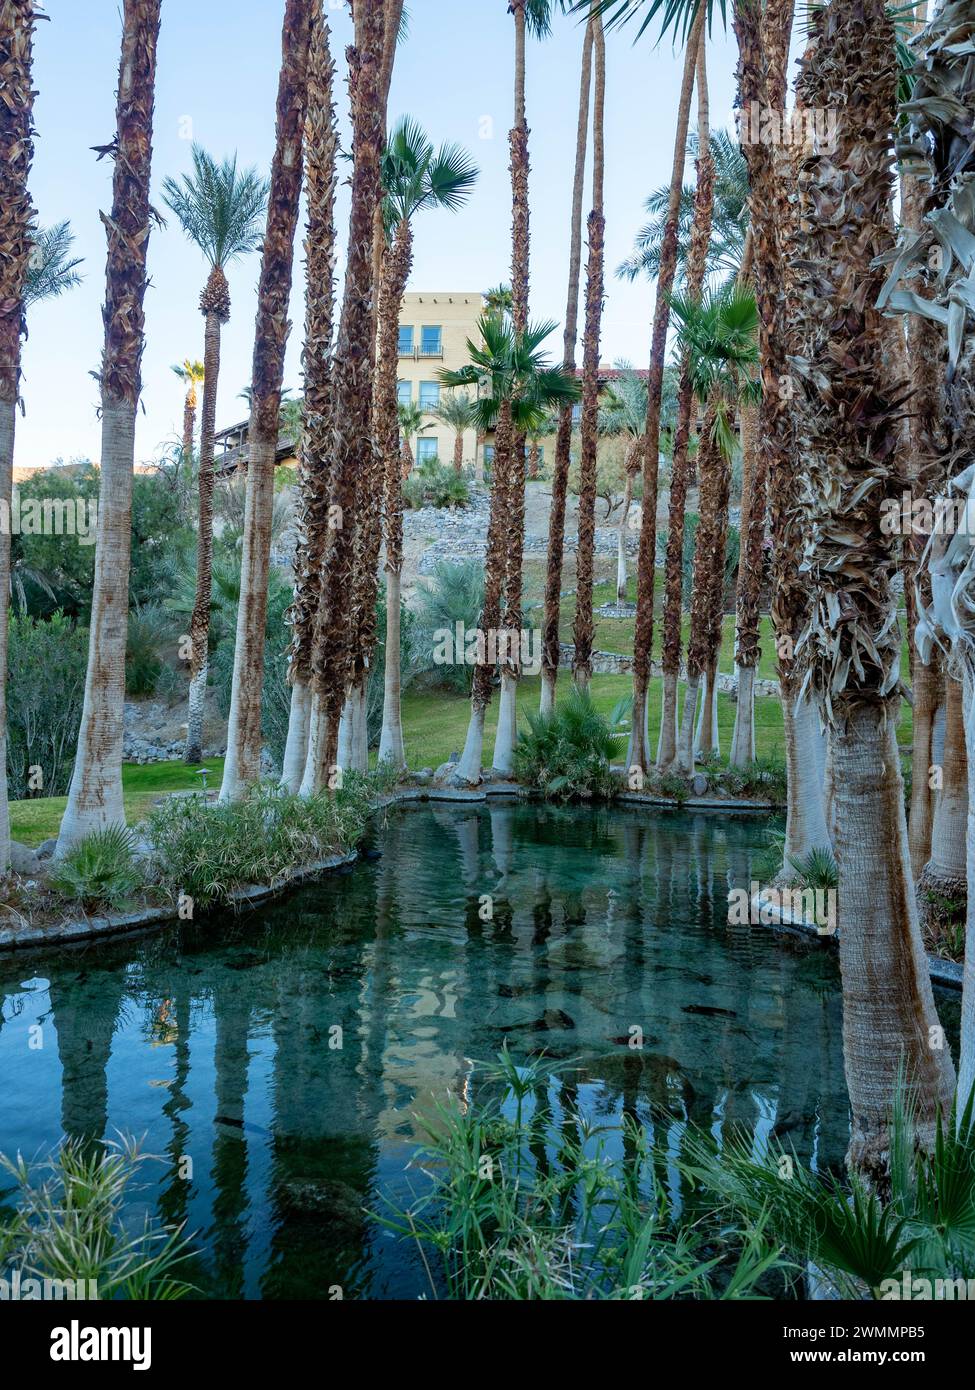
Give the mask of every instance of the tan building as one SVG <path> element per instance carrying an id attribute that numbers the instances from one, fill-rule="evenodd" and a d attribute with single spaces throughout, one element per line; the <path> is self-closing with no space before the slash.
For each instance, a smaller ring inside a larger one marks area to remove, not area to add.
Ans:
<path id="1" fill-rule="evenodd" d="M 439 372 L 458 369 L 469 364 L 467 339 L 477 339 L 476 325 L 484 310 L 484 298 L 479 292 L 410 292 L 405 294 L 400 317 L 398 378 L 400 403 L 418 405 L 425 415 L 423 429 L 409 441 L 418 462 L 435 456 L 445 465 L 453 459 L 455 431 L 430 413 L 437 405 L 444 390 L 439 383 Z M 471 429 L 464 434 L 464 462 L 472 465 L 475 461 L 477 446 L 475 430 Z"/>

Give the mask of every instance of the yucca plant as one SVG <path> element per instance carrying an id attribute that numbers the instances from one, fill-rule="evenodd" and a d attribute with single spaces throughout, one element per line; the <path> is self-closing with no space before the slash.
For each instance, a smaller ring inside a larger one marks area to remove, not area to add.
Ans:
<path id="1" fill-rule="evenodd" d="M 547 714 L 528 714 L 529 730 L 521 732 L 515 751 L 515 769 L 519 778 L 542 791 L 547 797 L 563 800 L 613 796 L 617 783 L 611 772 L 611 760 L 620 753 L 624 733 L 617 728 L 623 717 L 624 707 L 622 701 L 607 721 L 595 708 L 589 695 L 574 688 L 568 698 Z"/>
<path id="2" fill-rule="evenodd" d="M 123 825 L 118 824 L 90 833 L 62 858 L 55 861 L 48 877 L 49 886 L 65 898 L 80 902 L 85 909 L 102 906 L 113 908 L 130 898 L 143 882 L 143 876 L 134 858 L 136 836 Z"/>

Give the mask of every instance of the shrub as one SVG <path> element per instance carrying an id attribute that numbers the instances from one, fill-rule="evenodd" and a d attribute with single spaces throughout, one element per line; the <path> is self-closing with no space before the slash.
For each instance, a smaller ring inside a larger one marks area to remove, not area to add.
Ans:
<path id="1" fill-rule="evenodd" d="M 153 604 L 143 608 L 136 608 L 129 614 L 127 634 L 125 676 L 126 693 L 135 696 L 149 694 L 156 690 L 164 668 L 164 648 L 171 638 L 172 626 L 170 617 L 159 605 Z"/>
<path id="2" fill-rule="evenodd" d="M 736 796 L 760 798 L 777 803 L 785 803 L 787 796 L 786 765 L 780 757 L 768 756 L 754 760 L 743 767 L 729 766 L 723 771 L 722 784 L 726 792 Z"/>
<path id="3" fill-rule="evenodd" d="M 835 889 L 838 885 L 838 872 L 835 859 L 830 849 L 825 847 L 811 849 L 804 857 L 797 859 L 790 856 L 790 864 L 798 874 L 800 884 L 803 888 L 822 889 Z"/>
<path id="4" fill-rule="evenodd" d="M 201 796 L 169 799 L 151 811 L 145 831 L 152 847 L 153 878 L 174 897 L 184 892 L 202 907 L 229 902 L 234 891 L 248 884 L 274 885 L 295 868 L 338 852 L 348 852 L 360 839 L 368 812 L 367 779 L 358 779 L 345 790 L 306 799 L 283 793 L 269 784 L 258 786 L 238 802 L 211 804 Z"/>
<path id="5" fill-rule="evenodd" d="M 54 862 L 48 878 L 51 888 L 64 897 L 81 903 L 86 908 L 101 906 L 116 907 L 133 894 L 143 881 L 141 872 L 133 857 L 135 838 L 133 833 L 120 824 L 90 833 L 61 859 Z"/>
<path id="6" fill-rule="evenodd" d="M 441 561 L 436 563 L 429 579 L 418 584 L 415 600 L 416 628 L 415 642 L 417 663 L 437 685 L 469 694 L 474 668 L 457 662 L 452 665 L 435 665 L 433 657 L 436 644 L 435 632 L 446 630 L 453 634 L 459 622 L 468 631 L 477 629 L 483 604 L 484 592 L 484 567 L 477 559 L 454 563 Z"/>
<path id="7" fill-rule="evenodd" d="M 548 715 L 528 715 L 530 730 L 520 734 L 515 751 L 515 768 L 519 778 L 542 791 L 547 797 L 562 800 L 613 796 L 618 787 L 609 767 L 624 735 L 616 730 L 595 709 L 589 696 L 575 690 Z M 619 722 L 614 711 L 613 723 Z"/>
<path id="8" fill-rule="evenodd" d="M 690 781 L 687 775 L 677 770 L 671 770 L 659 776 L 654 784 L 653 789 L 658 795 L 670 798 L 676 802 L 679 807 L 683 806 L 689 798 L 691 793 Z"/>
<path id="9" fill-rule="evenodd" d="M 122 1211 L 129 1188 L 149 1156 L 142 1154 L 133 1140 L 122 1140 L 94 1148 L 76 1141 L 65 1142 L 41 1168 L 48 1175 L 38 1183 L 31 1167 L 19 1154 L 15 1162 L 0 1156 L 0 1168 L 13 1179 L 18 1191 L 16 1210 L 11 1217 L 7 1206 L 0 1232 L 0 1249 L 5 1275 L 12 1269 L 20 1270 L 23 1279 L 67 1281 L 93 1281 L 99 1299 L 166 1300 L 183 1298 L 196 1290 L 176 1273 L 191 1257 L 191 1247 L 178 1226 L 159 1225 L 149 1218 L 135 1230 Z M 88 1289 L 77 1296 L 87 1297 Z"/>
<path id="10" fill-rule="evenodd" d="M 11 615 L 8 632 L 7 723 L 8 729 L 7 754 L 8 793 L 11 799 L 25 799 L 28 795 L 53 796 L 65 794 L 69 785 L 82 710 L 88 645 L 88 630 L 76 627 L 63 615 L 56 612 L 48 621 Z M 31 786 L 31 768 L 41 768 L 42 786 Z"/>
<path id="11" fill-rule="evenodd" d="M 469 487 L 467 479 L 451 467 L 442 464 L 436 459 L 423 461 L 403 483 L 404 505 L 413 510 L 427 505 L 437 508 L 465 506 L 469 504 Z"/>

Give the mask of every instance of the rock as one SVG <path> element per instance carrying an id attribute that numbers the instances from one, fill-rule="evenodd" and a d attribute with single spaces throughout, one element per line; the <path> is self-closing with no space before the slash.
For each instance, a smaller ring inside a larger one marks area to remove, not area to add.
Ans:
<path id="1" fill-rule="evenodd" d="M 57 839 L 46 839 L 38 847 L 36 851 L 37 859 L 42 860 L 53 858 L 57 844 Z"/>
<path id="2" fill-rule="evenodd" d="M 699 772 L 694 774 L 691 780 L 692 795 L 699 797 L 706 795 L 709 787 L 707 776 Z"/>
<path id="3" fill-rule="evenodd" d="M 430 783 L 433 779 L 434 775 L 433 769 L 424 768 L 416 772 L 413 777 L 414 782 L 423 785 Z"/>
<path id="4" fill-rule="evenodd" d="M 10 844 L 11 868 L 15 873 L 25 876 L 36 875 L 40 869 L 40 861 L 35 850 L 16 841 L 12 840 Z"/>
<path id="5" fill-rule="evenodd" d="M 457 766 L 458 758 L 452 758 L 438 767 L 433 774 L 433 780 L 438 783 L 450 781 Z"/>

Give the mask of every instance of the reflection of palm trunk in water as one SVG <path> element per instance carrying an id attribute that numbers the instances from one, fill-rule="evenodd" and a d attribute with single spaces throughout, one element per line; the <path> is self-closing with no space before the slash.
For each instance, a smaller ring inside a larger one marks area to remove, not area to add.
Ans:
<path id="1" fill-rule="evenodd" d="M 191 998 L 188 979 L 183 969 L 178 967 L 172 974 L 169 995 L 172 1002 L 175 1036 L 173 1078 L 163 1112 L 171 1124 L 171 1138 L 166 1150 L 171 1164 L 167 1185 L 161 1192 L 159 1203 L 160 1216 L 166 1223 L 181 1224 L 187 1220 L 191 1180 L 181 1174 L 182 1165 L 188 1154 L 191 1128 L 183 1113 L 192 1110 L 192 1102 L 185 1092 L 190 1071 Z"/>
<path id="2" fill-rule="evenodd" d="M 57 1034 L 58 1052 L 62 1069 L 62 1130 L 65 1138 L 96 1143 L 106 1137 L 108 1125 L 108 1087 L 106 1071 L 125 986 L 122 970 L 92 970 L 66 982 L 62 976 L 50 986 L 51 1014 Z"/>
<path id="3" fill-rule="evenodd" d="M 213 1147 L 212 1176 L 215 1191 L 213 1202 L 213 1224 L 206 1243 L 212 1252 L 220 1289 L 223 1297 L 240 1298 L 244 1291 L 243 1277 L 247 1243 L 246 1236 L 248 1141 L 243 1126 L 245 1097 L 248 1086 L 248 1039 L 251 1007 L 243 1002 L 233 973 L 224 968 L 214 986 L 212 996 L 215 1031 L 214 1055 L 216 1118 Z"/>

